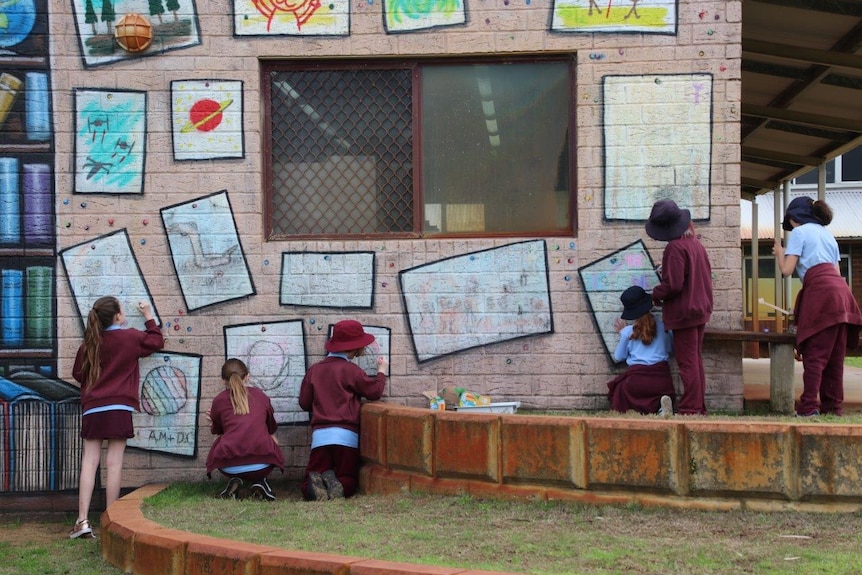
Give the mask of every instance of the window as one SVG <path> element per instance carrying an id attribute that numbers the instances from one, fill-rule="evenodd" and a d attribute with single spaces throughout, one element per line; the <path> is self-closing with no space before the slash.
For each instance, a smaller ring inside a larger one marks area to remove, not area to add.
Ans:
<path id="1" fill-rule="evenodd" d="M 264 62 L 265 153 L 266 221 L 268 238 L 343 236 L 416 237 L 433 236 L 571 235 L 573 223 L 573 58 L 505 61 L 328 62 L 324 63 Z"/>
<path id="2" fill-rule="evenodd" d="M 818 181 L 818 177 L 819 169 L 813 169 L 794 179 L 794 183 L 798 185 L 817 185 Z M 835 183 L 835 160 L 833 159 L 826 163 L 826 176 L 825 183 Z"/>
<path id="3" fill-rule="evenodd" d="M 853 150 L 844 154 L 841 158 L 841 180 L 844 182 L 855 182 L 862 181 L 862 147 L 858 147 Z"/>

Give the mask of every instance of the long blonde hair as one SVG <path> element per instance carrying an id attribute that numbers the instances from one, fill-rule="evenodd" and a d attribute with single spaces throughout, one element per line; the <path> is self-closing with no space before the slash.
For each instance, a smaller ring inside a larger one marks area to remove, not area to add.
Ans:
<path id="1" fill-rule="evenodd" d="M 230 358 L 224 364 L 221 371 L 221 378 L 230 391 L 230 397 L 233 410 L 235 415 L 245 415 L 249 413 L 248 394 L 245 384 L 245 379 L 249 373 L 247 366 L 240 360 L 236 358 Z"/>
<path id="2" fill-rule="evenodd" d="M 88 388 L 98 380 L 101 374 L 101 355 L 102 332 L 113 324 L 116 316 L 122 310 L 119 301 L 113 296 L 105 296 L 96 300 L 88 314 L 83 345 L 84 354 L 81 368 L 84 375 L 84 389 Z"/>

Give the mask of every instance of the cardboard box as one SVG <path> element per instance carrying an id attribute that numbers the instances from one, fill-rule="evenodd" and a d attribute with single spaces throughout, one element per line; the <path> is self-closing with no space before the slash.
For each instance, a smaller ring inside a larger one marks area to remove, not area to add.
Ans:
<path id="1" fill-rule="evenodd" d="M 521 404 L 518 402 L 501 402 L 499 403 L 491 403 L 487 405 L 463 407 L 458 406 L 457 411 L 461 412 L 480 413 L 506 413 L 511 414 L 516 413 Z"/>

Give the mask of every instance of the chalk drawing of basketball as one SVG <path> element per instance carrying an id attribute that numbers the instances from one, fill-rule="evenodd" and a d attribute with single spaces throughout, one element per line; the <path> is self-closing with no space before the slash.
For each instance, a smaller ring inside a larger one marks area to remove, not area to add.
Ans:
<path id="1" fill-rule="evenodd" d="M 276 342 L 264 340 L 257 340 L 248 349 L 246 362 L 253 384 L 264 391 L 271 391 L 286 383 L 286 378 L 289 371 L 289 363 L 287 352 Z"/>
<path id="2" fill-rule="evenodd" d="M 188 399 L 188 388 L 185 373 L 179 368 L 168 366 L 160 366 L 148 372 L 144 379 L 141 389 L 141 406 L 144 412 L 156 416 L 176 414 L 185 406 Z"/>

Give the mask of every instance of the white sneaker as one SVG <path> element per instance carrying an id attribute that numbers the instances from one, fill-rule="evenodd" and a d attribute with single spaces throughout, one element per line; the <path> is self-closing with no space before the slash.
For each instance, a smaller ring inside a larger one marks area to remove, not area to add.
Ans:
<path id="1" fill-rule="evenodd" d="M 660 400 L 660 408 L 658 413 L 661 417 L 665 418 L 669 418 L 673 416 L 673 409 L 671 397 L 667 395 L 663 395 Z"/>

